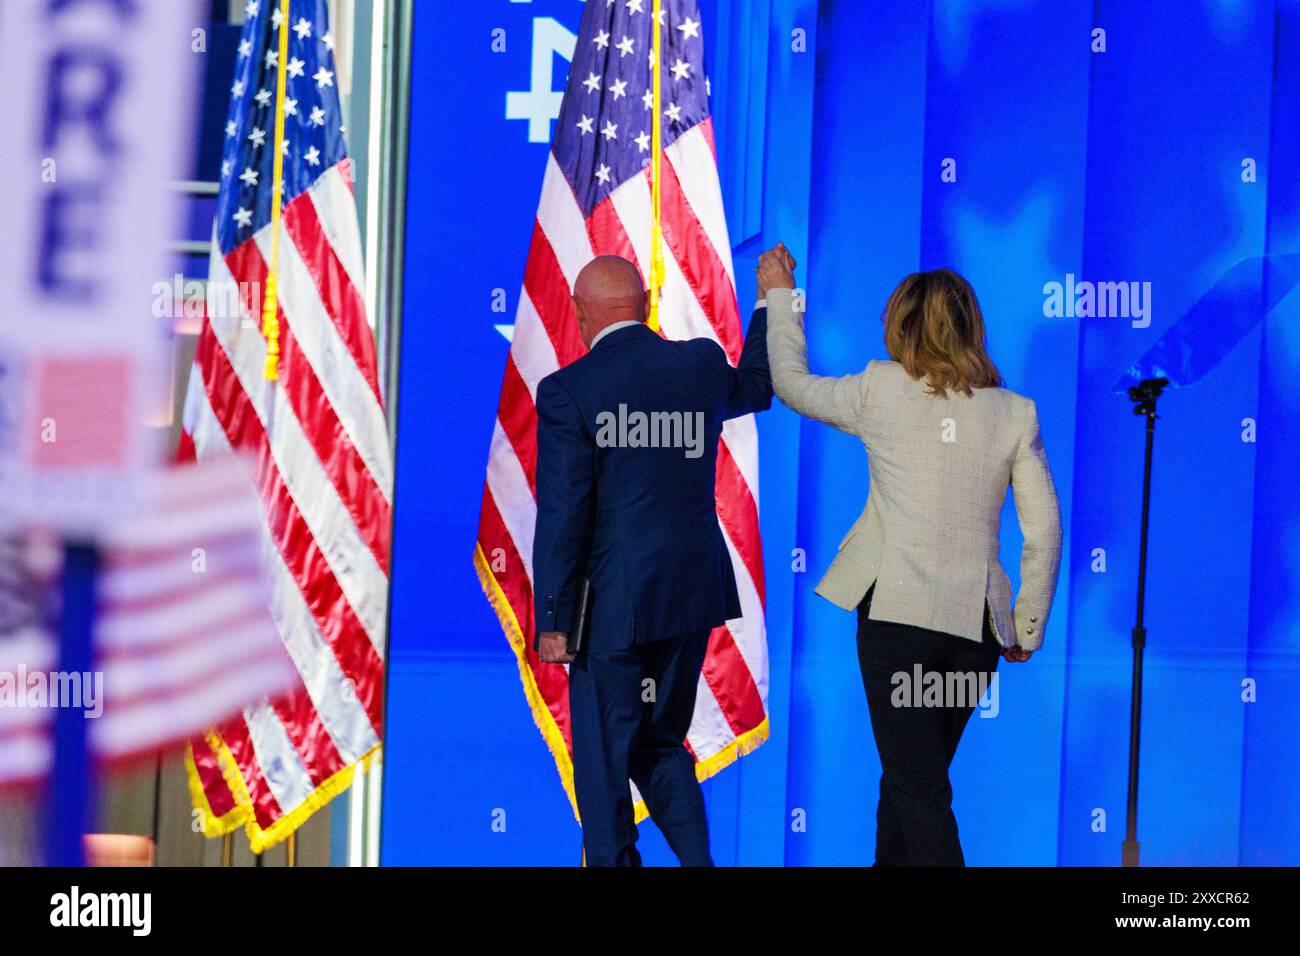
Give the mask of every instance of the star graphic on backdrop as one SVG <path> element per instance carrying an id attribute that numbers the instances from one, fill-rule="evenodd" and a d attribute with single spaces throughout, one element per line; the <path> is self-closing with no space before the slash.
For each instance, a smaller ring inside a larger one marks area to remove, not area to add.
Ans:
<path id="1" fill-rule="evenodd" d="M 1026 191 L 1020 202 L 1008 208 L 986 208 L 974 203 L 955 203 L 952 209 L 953 260 L 964 264 L 969 274 L 984 274 L 992 270 L 1008 270 L 1007 274 L 1027 276 L 1055 275 L 1059 264 L 1052 261 L 1052 235 L 1060 213 L 1057 197 L 1049 189 Z M 1027 308 L 1042 309 L 1041 284 L 1031 283 L 990 284 L 980 306 L 990 314 L 1026 314 Z M 1012 372 L 1003 365 L 1002 370 L 1010 376 Z"/>

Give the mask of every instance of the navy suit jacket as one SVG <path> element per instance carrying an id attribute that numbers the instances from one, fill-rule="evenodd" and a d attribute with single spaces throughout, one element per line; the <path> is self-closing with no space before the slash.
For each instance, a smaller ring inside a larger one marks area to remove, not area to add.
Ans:
<path id="1" fill-rule="evenodd" d="M 644 325 L 611 331 L 586 355 L 543 379 L 538 386 L 537 514 L 533 553 L 536 630 L 569 632 L 575 626 L 577 588 L 582 575 L 592 580 L 592 605 L 586 651 L 600 653 L 710 629 L 741 615 L 733 568 L 715 513 L 715 475 L 718 443 L 724 420 L 769 408 L 773 393 L 766 348 L 766 309 L 756 310 L 737 367 L 731 367 L 722 348 L 710 338 L 668 342 Z M 636 414 L 679 413 L 701 428 L 702 435 L 660 428 L 660 437 L 692 434 L 698 453 L 684 447 L 629 447 L 650 437 L 635 431 Z"/>

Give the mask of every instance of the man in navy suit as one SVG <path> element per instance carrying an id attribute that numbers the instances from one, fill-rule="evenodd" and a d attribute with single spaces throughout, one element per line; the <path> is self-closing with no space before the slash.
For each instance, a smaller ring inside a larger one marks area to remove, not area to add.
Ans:
<path id="1" fill-rule="evenodd" d="M 585 267 L 575 283 L 573 301 L 587 355 L 541 380 L 538 387 L 537 519 L 532 562 L 541 660 L 568 663 L 575 787 L 588 865 L 640 865 L 629 778 L 635 782 L 652 817 L 683 865 L 712 865 L 703 798 L 685 742 L 711 629 L 742 615 L 732 565 L 716 517 L 714 485 L 718 442 L 724 420 L 769 408 L 773 392 L 766 352 L 766 310 L 755 311 L 738 367 L 733 369 L 720 345 L 709 339 L 666 341 L 645 325 L 649 306 L 637 267 L 617 256 L 600 256 Z M 567 634 L 576 624 L 579 588 L 583 577 L 591 581 L 590 629 L 576 658 L 567 653 Z"/>

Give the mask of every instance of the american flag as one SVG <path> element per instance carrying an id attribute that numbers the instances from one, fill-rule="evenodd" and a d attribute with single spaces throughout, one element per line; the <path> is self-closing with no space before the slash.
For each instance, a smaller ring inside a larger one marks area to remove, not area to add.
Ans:
<path id="1" fill-rule="evenodd" d="M 156 479 L 143 514 L 112 525 L 103 537 L 103 565 L 97 588 L 98 613 L 95 628 L 96 667 L 103 674 L 103 715 L 91 728 L 91 744 L 101 761 L 125 761 L 202 731 L 263 696 L 292 692 L 302 684 L 277 635 L 267 604 L 260 510 L 248 480 L 248 463 L 239 455 L 199 464 L 183 464 L 166 469 Z"/>
<path id="2" fill-rule="evenodd" d="M 259 327 L 270 254 L 276 95 L 281 15 L 278 2 L 247 3 L 225 133 L 221 186 L 209 272 L 208 306 L 189 383 L 184 428 L 200 461 L 239 448 L 253 453 L 270 554 L 271 610 L 281 638 L 302 678 L 302 690 L 286 698 L 266 699 L 192 743 L 191 789 L 211 836 L 244 825 L 255 853 L 284 839 L 320 806 L 349 785 L 354 769 L 380 747 L 384 633 L 387 607 L 392 466 L 373 339 L 365 314 L 363 261 L 325 0 L 291 0 L 289 16 L 282 214 L 278 278 L 280 337 L 279 381 L 263 380 L 268 344 Z"/>
<path id="3" fill-rule="evenodd" d="M 74 675 L 57 675 L 58 549 L 51 539 L 10 537 L 0 541 L 0 784 L 35 783 L 50 770 L 52 705 L 83 707 L 92 717 L 88 738 L 97 759 L 104 764 L 127 763 L 179 744 L 265 695 L 287 693 L 301 684 L 271 621 L 263 575 L 260 507 L 248 483 L 246 462 L 232 456 L 208 464 L 171 467 L 149 479 L 142 514 L 108 524 L 101 537 L 101 569 L 97 577 L 93 672 Z"/>
<path id="4" fill-rule="evenodd" d="M 45 776 L 52 763 L 51 732 L 51 710 L 46 707 L 26 707 L 19 694 L 25 695 L 26 674 L 47 674 L 56 667 L 57 647 L 50 628 L 48 600 L 50 586 L 28 555 L 30 549 L 19 536 L 0 536 L 0 785 L 35 783 Z"/>
<path id="5" fill-rule="evenodd" d="M 585 354 L 569 296 L 578 271 L 596 255 L 616 254 L 636 263 L 645 277 L 651 263 L 652 0 L 593 1 L 586 4 L 543 183 L 491 446 L 475 558 L 479 578 L 517 657 L 527 700 L 573 802 L 571 748 L 566 668 L 541 662 L 532 647 L 534 628 L 531 565 L 536 504 L 536 386 L 544 376 Z M 670 339 L 709 337 L 719 342 L 735 365 L 742 342 L 730 248 L 717 172 L 699 13 L 695 0 L 664 0 L 662 24 L 662 211 L 666 272 L 660 304 L 661 330 Z M 768 672 L 764 617 L 764 587 L 758 517 L 758 455 L 755 422 L 751 416 L 726 422 L 718 456 L 716 498 L 719 519 L 735 570 L 744 615 L 713 631 L 687 743 L 696 758 L 697 776 L 703 780 L 766 740 Z"/>

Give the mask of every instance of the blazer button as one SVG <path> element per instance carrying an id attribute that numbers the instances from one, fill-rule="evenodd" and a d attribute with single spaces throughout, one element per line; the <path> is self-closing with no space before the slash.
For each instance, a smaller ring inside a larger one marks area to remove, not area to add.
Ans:
<path id="1" fill-rule="evenodd" d="M 1038 619 L 1036 616 L 1031 616 L 1030 619 L 1029 619 L 1031 623 L 1037 623 Z"/>
<path id="2" fill-rule="evenodd" d="M 1026 634 L 1031 636 L 1034 632 L 1034 628 L 1030 627 L 1026 629 Z"/>

